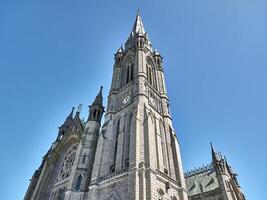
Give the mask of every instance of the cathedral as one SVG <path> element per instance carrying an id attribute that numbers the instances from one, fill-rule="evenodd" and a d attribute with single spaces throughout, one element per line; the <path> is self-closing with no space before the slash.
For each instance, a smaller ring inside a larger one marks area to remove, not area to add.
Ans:
<path id="1" fill-rule="evenodd" d="M 184 173 L 180 150 L 180 145 L 173 125 L 164 77 L 164 68 L 161 55 L 152 45 L 145 30 L 139 13 L 138 13 L 132 30 L 125 44 L 116 51 L 114 61 L 112 81 L 107 101 L 107 108 L 103 107 L 102 87 L 89 108 L 87 120 L 81 120 L 80 109 L 73 108 L 64 122 L 59 128 L 57 137 L 43 158 L 42 162 L 31 178 L 24 200 L 154 200 L 245 200 L 235 173 L 225 158 L 211 146 L 211 155 L 212 161 L 209 165 Z M 105 112 L 104 119 L 101 118 Z"/>

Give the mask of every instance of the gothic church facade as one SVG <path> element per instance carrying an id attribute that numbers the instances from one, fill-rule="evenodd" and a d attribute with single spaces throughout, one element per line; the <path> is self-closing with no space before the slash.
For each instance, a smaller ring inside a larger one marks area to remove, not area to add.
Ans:
<path id="1" fill-rule="evenodd" d="M 162 58 L 158 51 L 153 49 L 139 14 L 137 14 L 134 26 L 124 47 L 119 48 L 115 55 L 115 60 L 111 87 L 109 93 L 107 107 L 104 112 L 102 93 L 102 87 L 89 109 L 89 115 L 86 122 L 81 120 L 79 110 L 74 114 L 74 108 L 59 129 L 58 136 L 44 157 L 40 166 L 35 172 L 25 195 L 24 200 L 135 200 L 139 199 L 164 200 L 212 199 L 217 200 L 243 200 L 242 196 L 223 195 L 226 189 L 222 188 L 216 195 L 202 195 L 204 189 L 191 192 L 200 185 L 194 185 L 197 175 L 192 173 L 185 178 L 183 170 L 179 144 L 172 122 L 168 98 L 164 78 Z M 105 117 L 102 127 L 100 122 L 105 111 Z M 222 165 L 216 162 L 213 167 Z M 224 178 L 217 180 L 224 183 Z"/>

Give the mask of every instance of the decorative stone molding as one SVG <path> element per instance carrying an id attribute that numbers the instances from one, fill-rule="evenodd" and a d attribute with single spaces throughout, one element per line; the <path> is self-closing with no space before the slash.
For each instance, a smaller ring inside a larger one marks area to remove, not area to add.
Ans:
<path id="1" fill-rule="evenodd" d="M 128 171 L 127 169 L 124 169 L 113 173 L 106 176 L 101 177 L 97 179 L 97 182 L 98 184 L 102 182 L 110 179 L 114 177 L 116 177 L 122 175 L 126 175 Z"/>
<path id="2" fill-rule="evenodd" d="M 209 171 L 214 169 L 213 166 L 213 164 L 209 164 L 198 168 L 196 168 L 192 170 L 185 172 L 184 177 L 185 175 L 185 178 L 199 174 L 204 172 Z"/>
<path id="3" fill-rule="evenodd" d="M 159 175 L 172 183 L 180 187 L 181 187 L 181 183 L 180 183 L 177 181 L 173 179 L 164 173 L 157 169 L 156 172 L 157 170 L 158 175 Z"/>

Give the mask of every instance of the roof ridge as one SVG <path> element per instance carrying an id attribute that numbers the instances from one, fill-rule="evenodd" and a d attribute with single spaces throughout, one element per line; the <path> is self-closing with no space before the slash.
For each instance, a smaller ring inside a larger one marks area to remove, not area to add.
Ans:
<path id="1" fill-rule="evenodd" d="M 210 170 L 213 169 L 213 165 L 212 163 L 210 164 L 204 165 L 200 167 L 192 169 L 193 170 L 189 170 L 184 173 L 185 178 L 199 174 Z"/>

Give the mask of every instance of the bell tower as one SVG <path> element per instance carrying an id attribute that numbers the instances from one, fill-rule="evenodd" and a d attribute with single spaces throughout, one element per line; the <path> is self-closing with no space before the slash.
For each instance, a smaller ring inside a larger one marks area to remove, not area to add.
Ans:
<path id="1" fill-rule="evenodd" d="M 131 33 L 124 46 L 120 47 L 114 55 L 115 62 L 113 68 L 113 73 L 112 82 L 108 98 L 108 103 L 105 116 L 105 120 L 99 136 L 93 169 L 88 195 L 89 199 L 98 199 L 102 200 L 113 199 L 128 199 L 132 200 L 143 199 L 168 199 L 187 200 L 187 196 L 179 145 L 172 122 L 164 78 L 163 64 L 161 55 L 157 50 L 153 49 L 147 33 L 145 29 L 139 13 L 138 13 Z"/>

